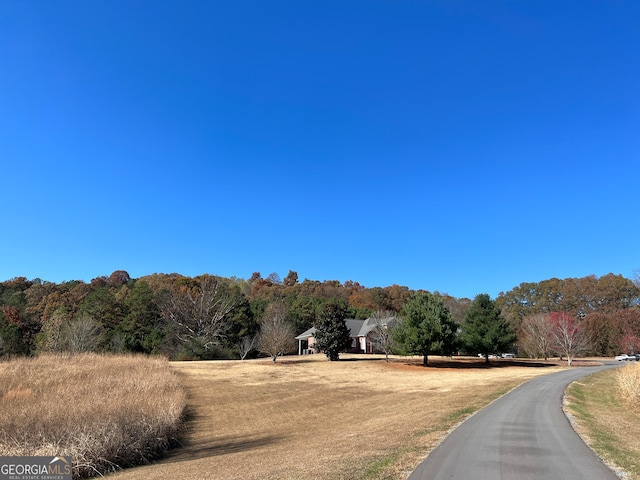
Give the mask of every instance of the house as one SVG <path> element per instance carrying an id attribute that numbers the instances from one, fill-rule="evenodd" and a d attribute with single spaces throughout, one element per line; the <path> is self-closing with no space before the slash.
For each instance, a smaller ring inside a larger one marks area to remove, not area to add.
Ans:
<path id="1" fill-rule="evenodd" d="M 298 355 L 303 355 L 316 353 L 316 350 L 313 345 L 315 340 L 314 335 L 316 331 L 316 327 L 312 327 L 294 338 L 298 341 Z"/>
<path id="2" fill-rule="evenodd" d="M 377 342 L 374 329 L 378 323 L 385 325 L 389 319 L 378 319 L 370 317 L 364 320 L 348 319 L 345 320 L 346 325 L 350 332 L 350 337 L 352 341 L 351 347 L 345 351 L 348 353 L 383 353 Z M 298 355 L 318 353 L 314 346 L 316 328 L 312 327 L 294 338 L 298 341 Z"/>

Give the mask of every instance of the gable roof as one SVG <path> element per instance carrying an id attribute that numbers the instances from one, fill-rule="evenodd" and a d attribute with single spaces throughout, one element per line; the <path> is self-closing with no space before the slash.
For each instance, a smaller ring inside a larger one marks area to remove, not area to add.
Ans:
<path id="1" fill-rule="evenodd" d="M 345 321 L 347 328 L 349 329 L 351 338 L 364 337 L 368 335 L 375 327 L 379 323 L 384 324 L 388 319 L 377 319 L 370 317 L 365 320 L 347 319 Z M 304 340 L 314 336 L 317 328 L 312 327 L 294 338 L 297 340 Z"/>
<path id="2" fill-rule="evenodd" d="M 364 337 L 375 327 L 375 323 L 369 322 L 369 319 L 361 320 L 347 319 L 346 322 L 348 328 L 349 328 L 351 337 Z"/>
<path id="3" fill-rule="evenodd" d="M 315 327 L 312 327 L 294 338 L 297 340 L 304 340 L 314 336 L 316 329 Z"/>
<path id="4" fill-rule="evenodd" d="M 393 317 L 385 318 L 378 318 L 370 317 L 364 320 L 347 320 L 347 326 L 350 327 L 351 334 L 352 337 L 364 337 L 368 335 L 375 327 L 379 325 L 383 325 L 387 324 Z M 353 322 L 351 328 L 348 322 Z"/>

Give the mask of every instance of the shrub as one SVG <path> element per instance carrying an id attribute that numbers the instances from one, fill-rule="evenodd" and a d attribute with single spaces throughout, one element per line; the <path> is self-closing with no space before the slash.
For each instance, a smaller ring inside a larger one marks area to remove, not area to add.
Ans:
<path id="1" fill-rule="evenodd" d="M 170 448 L 179 435 L 186 403 L 186 395 L 171 367 L 165 359 L 136 356 L 103 356 L 88 353 L 77 355 L 45 355 L 30 359 L 19 359 L 0 364 L 0 452 L 7 456 L 62 455 L 72 456 L 74 478 L 86 477 L 150 461 Z"/>

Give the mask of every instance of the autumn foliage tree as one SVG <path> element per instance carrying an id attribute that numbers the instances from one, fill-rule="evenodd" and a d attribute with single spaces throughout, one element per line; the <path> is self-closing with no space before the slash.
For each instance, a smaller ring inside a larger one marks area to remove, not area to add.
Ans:
<path id="1" fill-rule="evenodd" d="M 285 278 L 283 282 L 284 286 L 288 287 L 292 287 L 298 283 L 298 276 L 297 272 L 290 270 Z"/>
<path id="2" fill-rule="evenodd" d="M 619 352 L 632 354 L 635 353 L 640 352 L 640 307 L 634 307 L 617 312 L 614 316 L 619 329 L 620 335 Z"/>
<path id="3" fill-rule="evenodd" d="M 640 288 L 633 281 L 622 276 L 611 273 L 600 277 L 593 275 L 580 278 L 570 278 L 562 279 L 554 278 L 535 283 L 522 283 L 508 292 L 500 294 L 496 301 L 503 315 L 517 328 L 524 317 L 537 313 L 566 312 L 570 315 L 581 318 L 592 313 L 596 312 L 609 314 L 632 307 L 640 302 Z"/>
<path id="4" fill-rule="evenodd" d="M 621 336 L 621 329 L 616 314 L 598 312 L 594 312 L 587 315 L 582 319 L 581 324 L 583 328 L 589 344 L 589 351 L 592 355 L 601 356 L 612 356 L 620 352 Z"/>

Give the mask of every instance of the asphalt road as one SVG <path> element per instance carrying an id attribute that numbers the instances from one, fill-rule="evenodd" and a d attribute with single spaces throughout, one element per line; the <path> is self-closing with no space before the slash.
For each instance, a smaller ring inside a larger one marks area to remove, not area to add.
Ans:
<path id="1" fill-rule="evenodd" d="M 567 370 L 533 379 L 497 400 L 462 423 L 426 458 L 410 476 L 409 480 L 602 480 L 618 480 L 617 476 L 599 459 L 573 430 L 562 409 L 562 399 L 565 386 L 581 377 L 615 365 L 597 367 L 583 367 Z"/>

